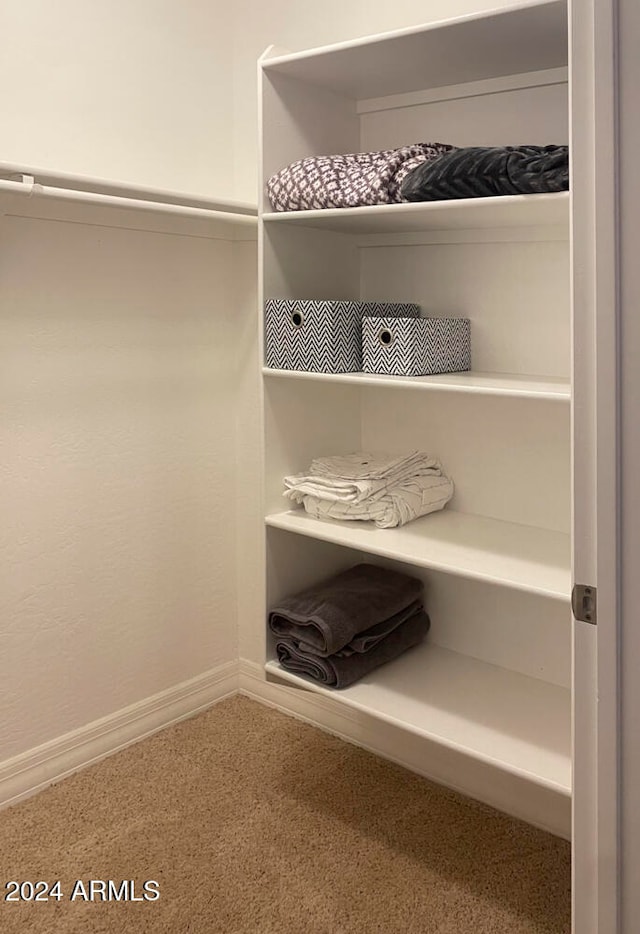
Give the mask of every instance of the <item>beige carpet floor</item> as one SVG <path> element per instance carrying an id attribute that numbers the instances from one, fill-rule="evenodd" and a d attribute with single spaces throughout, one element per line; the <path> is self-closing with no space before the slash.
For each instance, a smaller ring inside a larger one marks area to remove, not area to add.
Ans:
<path id="1" fill-rule="evenodd" d="M 61 901 L 0 903 L 1 934 L 78 934 L 88 932 L 144 934 L 478 934 L 567 934 L 570 930 L 570 851 L 567 843 L 436 786 L 392 764 L 243 697 L 234 697 L 195 717 L 127 749 L 0 814 L 0 878 L 4 900 L 8 880 L 61 882 Z M 145 880 L 156 880 L 161 888 L 159 901 L 84 902 L 81 888 L 70 901 L 77 879 L 88 889 L 90 880 L 134 881 L 135 896 L 141 899 Z"/>

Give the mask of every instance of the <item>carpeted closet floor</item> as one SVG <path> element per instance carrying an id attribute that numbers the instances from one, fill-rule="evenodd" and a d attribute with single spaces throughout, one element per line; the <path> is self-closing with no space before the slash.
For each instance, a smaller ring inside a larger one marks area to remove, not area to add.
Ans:
<path id="1" fill-rule="evenodd" d="M 21 804 L 0 813 L 0 930 L 5 934 L 74 934 L 126 932 L 133 934 L 325 934 L 565 934 L 570 931 L 570 855 L 569 844 L 441 788 L 353 746 L 238 695 L 201 715 L 156 735 L 68 779 Z M 133 895 L 142 899 L 145 880 L 159 882 L 159 901 L 85 902 L 91 880 L 115 881 L 133 880 Z M 60 881 L 61 900 L 25 903 L 4 902 L 6 881 Z"/>

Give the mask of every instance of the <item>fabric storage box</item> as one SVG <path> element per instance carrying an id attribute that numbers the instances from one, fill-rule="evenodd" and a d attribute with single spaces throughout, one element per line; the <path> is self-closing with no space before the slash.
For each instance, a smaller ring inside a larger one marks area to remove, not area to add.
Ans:
<path id="1" fill-rule="evenodd" d="M 265 364 L 271 368 L 330 373 L 356 372 L 362 370 L 362 322 L 365 317 L 371 315 L 393 321 L 401 315 L 404 319 L 418 317 L 420 309 L 419 305 L 369 302 L 321 300 L 267 299 L 265 303 Z"/>
<path id="2" fill-rule="evenodd" d="M 469 370 L 471 365 L 470 320 L 465 318 L 430 317 L 416 318 L 397 318 L 386 316 L 377 316 L 365 319 L 363 323 L 363 368 L 365 372 L 389 375 L 418 376 L 439 374 Z"/>

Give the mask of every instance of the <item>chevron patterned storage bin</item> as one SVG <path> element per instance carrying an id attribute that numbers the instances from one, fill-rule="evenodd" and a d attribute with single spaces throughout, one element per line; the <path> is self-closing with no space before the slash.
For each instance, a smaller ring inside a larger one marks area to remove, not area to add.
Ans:
<path id="1" fill-rule="evenodd" d="M 420 376 L 469 370 L 471 365 L 470 320 L 465 318 L 398 318 L 381 316 L 366 318 L 363 322 L 363 368 L 365 372 L 388 375 Z"/>
<path id="2" fill-rule="evenodd" d="M 267 367 L 281 369 L 329 373 L 357 372 L 362 370 L 362 322 L 369 314 L 392 321 L 398 316 L 416 319 L 420 312 L 419 305 L 347 301 L 268 299 L 265 303 L 265 362 Z"/>

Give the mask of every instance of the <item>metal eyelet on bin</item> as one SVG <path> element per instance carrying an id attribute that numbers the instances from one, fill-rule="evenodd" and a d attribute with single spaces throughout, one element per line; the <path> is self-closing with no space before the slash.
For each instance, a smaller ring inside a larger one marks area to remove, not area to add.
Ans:
<path id="1" fill-rule="evenodd" d="M 378 333 L 377 338 L 379 343 L 384 346 L 390 346 L 393 342 L 395 338 L 392 332 L 387 328 L 382 328 Z"/>
<path id="2" fill-rule="evenodd" d="M 291 314 L 291 321 L 294 327 L 298 328 L 302 327 L 304 321 L 304 317 L 302 313 L 299 309 L 294 309 Z"/>

